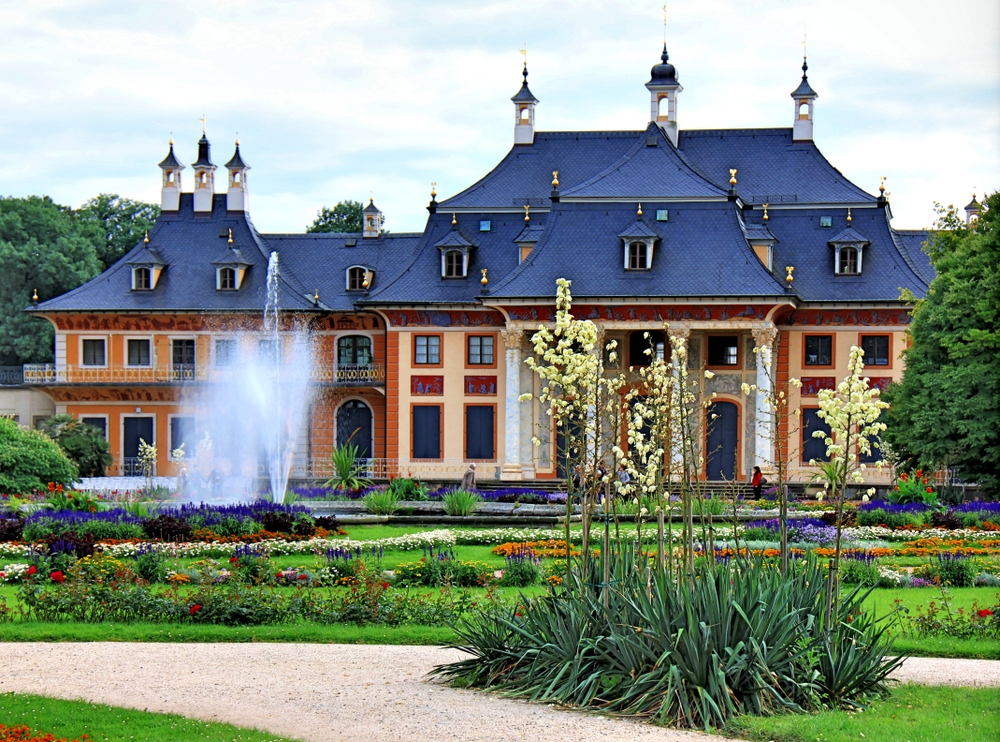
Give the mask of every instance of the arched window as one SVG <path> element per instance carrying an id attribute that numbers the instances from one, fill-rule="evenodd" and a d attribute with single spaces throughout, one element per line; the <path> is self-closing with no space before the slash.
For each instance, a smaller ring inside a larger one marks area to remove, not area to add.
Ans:
<path id="1" fill-rule="evenodd" d="M 133 290 L 152 290 L 152 281 L 151 270 L 146 267 L 137 267 L 133 269 Z"/>
<path id="2" fill-rule="evenodd" d="M 798 117 L 801 119 L 808 119 L 809 106 L 807 102 L 801 102 L 798 107 Z"/>
<path id="3" fill-rule="evenodd" d="M 629 366 L 650 366 L 653 359 L 665 359 L 665 332 L 654 330 L 649 331 L 640 330 L 631 333 L 629 337 Z M 651 351 L 648 355 L 647 350 Z"/>
<path id="4" fill-rule="evenodd" d="M 649 251 L 647 243 L 643 242 L 631 242 L 628 246 L 628 266 L 629 270 L 645 270 L 649 268 Z"/>
<path id="5" fill-rule="evenodd" d="M 522 123 L 529 123 L 530 119 L 530 109 L 526 106 L 521 108 L 520 113 L 520 119 Z"/>
<path id="6" fill-rule="evenodd" d="M 663 120 L 668 120 L 669 114 L 669 96 L 661 96 L 658 101 L 658 119 Z"/>
<path id="7" fill-rule="evenodd" d="M 465 277 L 465 269 L 464 256 L 461 251 L 451 250 L 444 253 L 444 277 L 452 278 L 455 277 Z"/>
<path id="8" fill-rule="evenodd" d="M 337 353 L 337 367 L 350 366 L 368 366 L 372 364 L 372 345 L 371 340 L 368 336 L 351 335 L 338 338 Z"/>
<path id="9" fill-rule="evenodd" d="M 364 280 L 366 272 L 365 268 L 361 266 L 353 266 L 347 270 L 347 290 L 352 291 L 360 291 L 364 289 Z"/>
<path id="10" fill-rule="evenodd" d="M 200 187 L 206 187 L 207 174 L 202 170 L 199 174 L 199 181 Z"/>
<path id="11" fill-rule="evenodd" d="M 858 249 L 853 246 L 842 246 L 838 252 L 838 273 L 843 274 L 858 274 L 859 270 Z"/>
<path id="12" fill-rule="evenodd" d="M 236 290 L 237 286 L 236 279 L 236 272 L 235 268 L 229 267 L 220 267 L 218 270 L 218 290 Z"/>

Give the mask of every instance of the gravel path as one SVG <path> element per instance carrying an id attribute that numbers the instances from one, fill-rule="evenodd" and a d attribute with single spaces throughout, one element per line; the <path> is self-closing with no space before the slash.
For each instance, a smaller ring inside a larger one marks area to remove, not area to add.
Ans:
<path id="1" fill-rule="evenodd" d="M 0 692 L 21 691 L 67 698 L 76 698 L 261 728 L 279 734 L 314 742 L 431 739 L 476 742 L 536 742 L 557 731 L 561 742 L 600 740 L 611 742 L 734 742 L 721 737 L 662 728 L 512 700 L 472 691 L 458 690 L 427 681 L 425 675 L 435 665 L 463 656 L 458 652 L 437 647 L 289 644 L 140 644 L 110 643 L 0 643 Z M 910 658 L 895 675 L 898 679 L 928 684 L 1000 686 L 1000 661 Z"/>
<path id="2" fill-rule="evenodd" d="M 732 742 L 722 737 L 659 728 L 627 720 L 617 720 L 451 688 L 424 680 L 431 667 L 463 656 L 458 652 L 437 647 L 279 644 L 139 644 L 111 643 L 0 643 L 0 692 L 18 691 L 99 702 L 254 727 L 310 742 L 387 742 L 419 740 L 478 742 L 539 742 L 557 731 L 560 742 Z"/>

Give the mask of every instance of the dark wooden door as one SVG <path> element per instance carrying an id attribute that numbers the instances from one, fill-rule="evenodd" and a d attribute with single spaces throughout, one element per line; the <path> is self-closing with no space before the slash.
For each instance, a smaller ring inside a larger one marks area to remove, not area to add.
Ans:
<path id="1" fill-rule="evenodd" d="M 707 463 L 707 479 L 712 480 L 732 480 L 736 478 L 739 420 L 739 409 L 735 403 L 720 401 L 714 403 L 708 408 Z"/>
<path id="2" fill-rule="evenodd" d="M 337 447 L 350 443 L 358 448 L 357 458 L 367 459 L 372 457 L 372 414 L 370 408 L 364 403 L 358 400 L 351 400 L 344 403 L 337 412 Z"/>
<path id="3" fill-rule="evenodd" d="M 141 465 L 138 460 L 140 439 L 150 445 L 154 445 L 153 430 L 153 417 L 124 417 L 123 422 L 123 446 L 122 453 L 123 457 L 122 476 L 141 476 L 143 472 Z"/>

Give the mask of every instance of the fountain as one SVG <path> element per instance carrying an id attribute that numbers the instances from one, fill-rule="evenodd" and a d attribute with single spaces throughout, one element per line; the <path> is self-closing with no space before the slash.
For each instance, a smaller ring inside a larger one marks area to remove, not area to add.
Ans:
<path id="1" fill-rule="evenodd" d="M 219 367 L 217 355 L 210 383 L 185 388 L 185 407 L 197 410 L 195 427 L 202 438 L 197 457 L 187 465 L 185 499 L 221 501 L 245 500 L 253 494 L 255 480 L 262 474 L 268 479 L 273 501 L 284 502 L 289 476 L 297 454 L 304 456 L 308 450 L 306 425 L 311 392 L 312 355 L 309 337 L 305 331 L 289 323 L 282 314 L 279 299 L 280 260 L 277 252 L 271 252 L 267 272 L 267 290 L 262 327 L 245 328 L 236 334 L 236 351 L 228 366 Z"/>

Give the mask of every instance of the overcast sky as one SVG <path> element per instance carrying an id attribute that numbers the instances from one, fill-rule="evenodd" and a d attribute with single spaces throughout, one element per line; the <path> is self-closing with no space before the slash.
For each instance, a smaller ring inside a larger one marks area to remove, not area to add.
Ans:
<path id="1" fill-rule="evenodd" d="M 317 2 L 107 0 L 90 2 L 0 0 L 0 195 L 44 194 L 73 207 L 102 191 L 159 202 L 160 170 L 171 131 L 182 163 L 194 162 L 204 112 L 217 166 L 230 159 L 237 131 L 250 172 L 251 214 L 260 231 L 302 231 L 321 206 L 373 195 L 393 232 L 423 229 L 431 180 L 438 183 L 439 201 L 487 174 L 509 149 L 513 138 L 513 96 L 520 84 L 520 48 L 527 42 L 531 90 L 540 101 L 535 124 L 541 130 L 643 129 L 649 118 L 647 81 L 662 44 L 661 2 L 571 2 L 560 0 L 453 2 Z M 815 141 L 833 165 L 871 194 L 885 174 L 897 228 L 930 225 L 934 200 L 964 206 L 973 194 L 1000 188 L 1000 4 L 993 0 L 788 0 L 784 1 L 674 0 L 668 3 L 667 44 L 684 90 L 679 99 L 680 128 L 790 127 L 793 107 L 789 94 L 799 83 L 803 32 L 808 30 L 809 82 L 817 92 Z"/>

